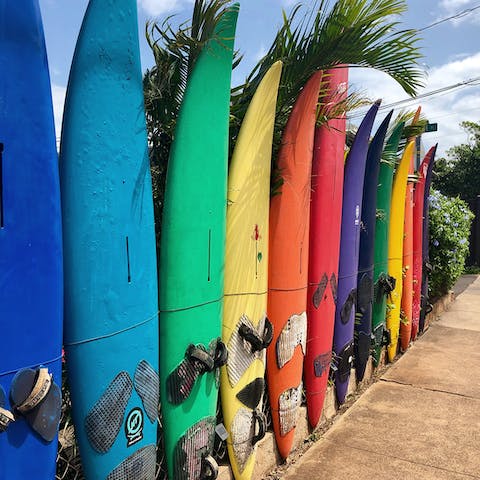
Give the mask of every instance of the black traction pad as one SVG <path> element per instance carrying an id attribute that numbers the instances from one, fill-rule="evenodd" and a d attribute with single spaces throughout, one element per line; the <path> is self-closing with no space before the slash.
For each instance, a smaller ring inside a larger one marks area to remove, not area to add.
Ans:
<path id="1" fill-rule="evenodd" d="M 128 372 L 122 371 L 113 380 L 85 418 L 85 430 L 89 441 L 93 449 L 100 453 L 104 453 L 108 452 L 114 443 L 122 427 L 126 408 L 133 389 L 133 384 Z"/>
<path id="2" fill-rule="evenodd" d="M 136 451 L 115 468 L 106 478 L 106 480 L 151 480 L 155 478 L 156 458 L 156 445 L 148 445 Z"/>
<path id="3" fill-rule="evenodd" d="M 314 372 L 316 377 L 320 377 L 326 372 L 327 372 L 330 366 L 332 358 L 332 352 L 330 351 L 319 355 L 313 360 Z"/>
<path id="4" fill-rule="evenodd" d="M 324 273 L 314 293 L 312 298 L 313 306 L 317 309 L 318 309 L 320 305 L 324 295 L 326 288 L 328 284 L 328 277 L 326 273 Z"/>
<path id="5" fill-rule="evenodd" d="M 141 399 L 146 413 L 151 423 L 155 422 L 158 416 L 159 400 L 159 375 L 154 369 L 146 360 L 142 360 L 137 366 L 134 376 L 134 387 Z"/>
<path id="6" fill-rule="evenodd" d="M 348 380 L 353 363 L 354 347 L 353 341 L 345 346 L 341 352 L 336 356 L 336 377 L 340 380 L 338 381 L 344 382 Z"/>
<path id="7" fill-rule="evenodd" d="M 331 277 L 330 278 L 330 283 L 335 304 L 337 303 L 337 299 L 338 285 L 337 278 L 335 273 L 332 273 Z"/>
<path id="8" fill-rule="evenodd" d="M 366 311 L 373 300 L 373 280 L 368 274 L 364 274 L 361 278 L 358 285 L 357 296 L 357 305 L 358 313 L 363 315 Z"/>
<path id="9" fill-rule="evenodd" d="M 347 298 L 341 309 L 340 314 L 341 321 L 344 325 L 348 323 L 349 322 L 352 310 L 356 302 L 356 299 L 357 293 L 356 289 L 352 289 L 347 297 Z"/>
<path id="10" fill-rule="evenodd" d="M 43 400 L 36 406 L 32 409 L 21 414 L 36 433 L 47 442 L 51 442 L 56 438 L 60 421 L 62 400 L 60 388 L 54 383 L 52 383 L 48 392 Z M 33 389 L 37 380 L 38 370 L 26 369 L 22 369 L 13 377 L 10 393 L 11 401 L 13 406 L 17 406 L 22 405 L 29 396 Z"/>
<path id="11" fill-rule="evenodd" d="M 371 342 L 372 338 L 370 334 L 366 334 L 365 332 L 358 332 L 355 344 L 355 369 L 357 381 L 362 381 L 364 376 L 366 367 L 370 354 L 371 346 Z"/>
<path id="12" fill-rule="evenodd" d="M 258 406 L 262 398 L 265 388 L 265 383 L 264 379 L 259 377 L 255 379 L 250 383 L 243 388 L 237 395 L 237 399 L 244 405 L 253 410 Z"/>
<path id="13" fill-rule="evenodd" d="M 203 464 L 203 459 L 211 454 L 214 445 L 215 425 L 216 421 L 215 417 L 206 417 L 195 424 L 187 430 L 177 443 L 174 450 L 174 480 L 199 480 L 202 478 Z"/>
<path id="14" fill-rule="evenodd" d="M 195 385 L 197 380 L 205 371 L 205 364 L 189 355 L 189 351 L 193 348 L 199 351 L 203 351 L 211 360 L 213 366 L 215 361 L 217 346 L 217 339 L 211 341 L 208 349 L 204 346 L 200 344 L 196 345 L 190 345 L 188 348 L 184 358 L 181 362 L 170 374 L 167 379 L 167 400 L 174 405 L 178 405 L 184 402 L 190 395 Z M 219 369 L 214 367 L 214 374 L 217 381 Z"/>

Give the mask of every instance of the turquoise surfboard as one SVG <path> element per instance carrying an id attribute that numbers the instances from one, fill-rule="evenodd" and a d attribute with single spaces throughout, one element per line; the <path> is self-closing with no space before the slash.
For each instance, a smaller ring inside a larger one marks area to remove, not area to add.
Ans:
<path id="1" fill-rule="evenodd" d="M 158 297 L 153 209 L 137 26 L 137 4 L 135 0 L 90 0 L 79 36 L 71 69 L 64 114 L 60 164 L 65 256 L 65 344 L 68 379 L 71 390 L 73 418 L 86 479 L 129 480 L 153 480 L 155 476 L 158 400 Z"/>

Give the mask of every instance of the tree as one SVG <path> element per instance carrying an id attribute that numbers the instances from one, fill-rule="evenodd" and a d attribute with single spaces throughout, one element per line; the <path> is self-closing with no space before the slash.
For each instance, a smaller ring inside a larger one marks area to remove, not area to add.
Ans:
<path id="1" fill-rule="evenodd" d="M 437 161 L 435 171 L 434 186 L 445 195 L 452 197 L 457 196 L 466 201 L 472 209 L 477 196 L 480 192 L 480 124 L 469 121 L 465 121 L 460 124 L 469 136 L 468 143 L 458 145 L 453 147 L 447 151 L 447 158 L 442 158 Z"/>
<path id="2" fill-rule="evenodd" d="M 388 74 L 398 82 L 408 94 L 413 95 L 422 84 L 423 73 L 418 64 L 421 55 L 417 45 L 419 39 L 416 30 L 400 30 L 397 19 L 406 9 L 406 0 L 337 0 L 331 9 L 329 0 L 315 0 L 313 11 L 300 4 L 294 8 L 290 16 L 284 15 L 284 21 L 267 53 L 252 70 L 243 84 L 232 89 L 230 142 L 233 147 L 244 116 L 258 85 L 266 72 L 275 61 L 282 60 L 284 65 L 278 98 L 273 153 L 275 159 L 285 125 L 296 98 L 306 82 L 315 71 L 352 65 L 375 68 Z M 199 53 L 213 33 L 216 24 L 230 4 L 229 0 L 195 0 L 191 23 L 182 23 L 176 32 L 172 27 L 169 19 L 160 24 L 147 24 L 147 39 L 155 59 L 155 66 L 145 74 L 144 85 L 148 129 L 151 147 L 151 161 L 157 226 L 161 224 L 160 220 L 163 197 L 163 187 L 171 142 L 187 79 Z M 236 55 L 236 64 L 242 57 Z M 326 117 L 318 121 L 328 121 Z"/>

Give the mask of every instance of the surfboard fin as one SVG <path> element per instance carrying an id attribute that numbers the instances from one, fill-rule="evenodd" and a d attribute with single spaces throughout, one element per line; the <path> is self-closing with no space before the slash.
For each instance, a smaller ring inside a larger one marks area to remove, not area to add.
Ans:
<path id="1" fill-rule="evenodd" d="M 46 367 L 40 367 L 34 370 L 32 369 L 23 369 L 17 372 L 13 379 L 10 394 L 12 404 L 16 412 L 23 417 L 35 432 L 47 442 L 53 441 L 57 434 L 61 413 L 61 389 L 53 382 L 53 378 Z"/>
<path id="2" fill-rule="evenodd" d="M 10 424 L 15 421 L 15 417 L 11 411 L 4 408 L 6 400 L 5 392 L 2 386 L 0 384 L 0 433 L 5 432 Z"/>

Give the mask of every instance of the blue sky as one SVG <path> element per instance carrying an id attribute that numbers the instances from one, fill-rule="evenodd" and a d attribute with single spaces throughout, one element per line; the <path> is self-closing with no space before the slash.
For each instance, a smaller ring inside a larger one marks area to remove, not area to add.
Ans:
<path id="1" fill-rule="evenodd" d="M 456 20 L 444 23 L 422 32 L 422 50 L 425 56 L 423 62 L 428 75 L 425 88 L 418 93 L 424 93 L 480 76 L 480 8 L 474 12 Z M 88 0 L 40 0 L 49 58 L 58 136 L 69 69 L 77 37 Z M 245 58 L 240 67 L 234 72 L 233 83 L 238 84 L 269 46 L 282 20 L 282 9 L 290 10 L 295 1 L 287 0 L 240 0 L 241 6 L 236 39 L 236 48 L 243 52 Z M 440 154 L 453 145 L 467 141 L 465 134 L 458 127 L 459 122 L 465 120 L 480 121 L 480 81 L 476 84 L 409 104 L 408 108 L 414 108 L 420 103 L 426 116 L 433 122 L 439 122 L 439 132 L 423 136 L 427 147 L 438 141 Z M 400 20 L 405 28 L 421 28 L 438 20 L 479 5 L 479 0 L 408 0 L 409 10 Z M 166 16 L 175 14 L 174 21 L 185 20 L 191 16 L 192 0 L 138 0 L 140 38 L 143 69 L 152 65 L 153 60 L 144 39 L 145 22 L 149 19 L 163 20 Z M 362 91 L 372 99 L 382 98 L 385 105 L 407 97 L 400 87 L 385 75 L 363 69 L 355 69 L 350 74 L 351 88 Z M 303 0 L 304 4 L 314 6 L 314 0 Z M 358 123 L 359 117 L 352 116 L 352 123 Z"/>

